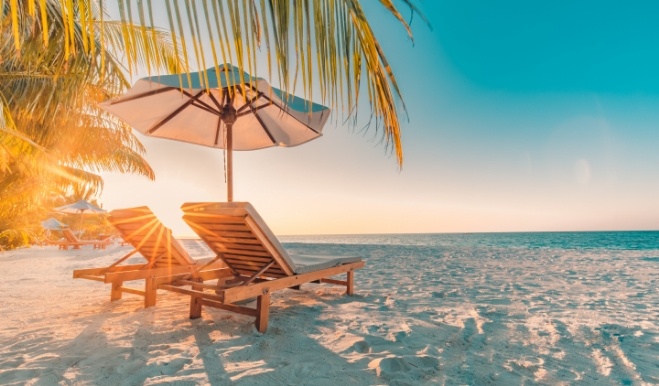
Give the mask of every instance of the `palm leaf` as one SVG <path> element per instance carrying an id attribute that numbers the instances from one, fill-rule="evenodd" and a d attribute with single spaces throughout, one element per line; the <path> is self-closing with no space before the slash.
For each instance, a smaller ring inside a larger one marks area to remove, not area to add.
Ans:
<path id="1" fill-rule="evenodd" d="M 279 85 L 284 91 L 295 93 L 299 81 L 301 92 L 307 100 L 319 94 L 321 103 L 331 106 L 336 113 L 356 121 L 361 90 L 365 88 L 370 110 L 370 122 L 378 133 L 381 129 L 383 141 L 393 149 L 400 166 L 403 160 L 399 111 L 407 113 L 397 81 L 359 0 L 164 0 L 168 13 L 172 52 L 181 54 L 168 56 L 175 62 L 166 62 L 149 36 L 146 23 L 152 24 L 153 6 L 150 0 L 145 6 L 141 0 L 118 0 L 122 21 L 121 34 L 115 29 L 111 38 L 98 41 L 97 34 L 88 33 L 83 30 L 97 27 L 98 21 L 91 18 L 82 23 L 75 23 L 80 12 L 89 15 L 96 1 L 92 0 L 39 0 L 40 9 L 47 5 L 58 3 L 61 23 L 59 30 L 64 32 L 59 39 L 49 36 L 50 45 L 55 39 L 66 60 L 83 50 L 91 50 L 93 43 L 116 44 L 121 41 L 130 73 L 141 65 L 154 72 L 166 67 L 169 72 L 172 68 L 187 69 L 192 58 L 205 69 L 208 64 L 235 63 L 239 69 L 257 75 L 256 59 L 260 52 L 266 56 L 268 76 L 272 76 L 273 66 L 277 68 Z M 412 0 L 379 0 L 379 4 L 393 16 L 411 38 L 411 27 L 397 7 L 397 3 L 409 9 L 410 15 L 419 15 L 424 23 L 428 22 Z M 6 3 L 0 18 L 20 19 L 26 0 L 12 0 Z M 21 36 L 27 32 L 15 27 L 10 33 L 14 38 L 13 45 L 15 50 L 21 50 Z M 209 41 L 215 43 L 210 53 L 201 51 L 200 41 Z M 132 27 L 134 9 L 138 11 L 139 27 Z M 206 17 L 199 19 L 198 5 L 201 1 Z M 43 14 L 43 10 L 31 10 L 32 13 Z M 211 24 L 217 26 L 217 31 L 212 31 Z M 215 44 L 219 44 L 220 49 L 215 51 Z M 145 13 L 150 16 L 148 22 Z"/>
<path id="2" fill-rule="evenodd" d="M 16 11 L 13 17 L 9 3 L 0 2 L 0 232 L 0 238 L 0 247 L 26 241 L 17 235 L 24 235 L 44 210 L 52 206 L 49 197 L 54 192 L 100 192 L 104 184 L 97 172 L 110 171 L 139 174 L 154 179 L 154 172 L 143 157 L 144 148 L 128 126 L 95 107 L 97 103 L 122 93 L 128 85 L 124 64 L 120 59 L 126 51 L 135 58 L 133 66 L 150 63 L 155 71 L 179 71 L 182 59 L 173 48 L 168 33 L 150 28 L 97 20 L 104 10 L 94 2 L 82 4 L 76 0 L 59 0 L 40 1 L 38 7 L 29 0 L 16 0 L 13 5 Z M 127 43 L 120 32 L 122 27 L 132 39 Z M 19 47 L 13 42 L 16 35 L 19 39 Z M 50 44 L 44 46 L 44 34 Z M 73 14 L 73 24 L 69 18 Z"/>

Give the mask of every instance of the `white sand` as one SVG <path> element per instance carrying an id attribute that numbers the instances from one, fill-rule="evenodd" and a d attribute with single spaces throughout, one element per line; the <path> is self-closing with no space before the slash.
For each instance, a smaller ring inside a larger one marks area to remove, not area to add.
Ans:
<path id="1" fill-rule="evenodd" d="M 310 252 L 361 254 L 367 258 L 367 267 L 356 274 L 356 297 L 343 296 L 340 287 L 308 285 L 302 291 L 286 290 L 273 295 L 268 333 L 256 333 L 252 318 L 214 309 L 204 309 L 202 320 L 188 320 L 188 297 L 159 290 L 157 307 L 143 310 L 141 297 L 126 294 L 120 301 L 109 302 L 109 287 L 103 283 L 71 278 L 74 269 L 108 265 L 131 249 L 114 245 L 105 251 L 81 250 L 58 251 L 54 246 L 0 253 L 0 384 L 19 385 L 106 385 L 175 384 L 313 385 L 524 384 L 659 384 L 659 258 L 626 252 L 624 259 L 585 252 L 570 256 L 553 256 L 549 250 L 543 261 L 506 256 L 510 252 L 473 250 L 430 250 L 420 254 L 418 248 L 382 246 L 320 246 Z M 198 258 L 208 253 L 198 242 L 186 242 L 186 247 Z"/>

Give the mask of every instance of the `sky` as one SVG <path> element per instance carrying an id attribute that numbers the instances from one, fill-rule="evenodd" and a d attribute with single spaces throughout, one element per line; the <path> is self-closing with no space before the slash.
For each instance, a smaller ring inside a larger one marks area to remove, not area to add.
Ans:
<path id="1" fill-rule="evenodd" d="M 653 17 L 659 13 L 659 2 L 569 1 L 538 2 L 501 0 L 417 1 L 430 25 L 417 16 L 412 17 L 413 42 L 387 11 L 366 0 L 368 16 L 399 83 L 407 110 L 402 126 L 405 163 L 401 171 L 373 128 L 364 132 L 335 119 L 326 124 L 322 137 L 300 146 L 234 153 L 234 201 L 250 201 L 277 235 L 330 234 L 627 230 L 659 229 L 659 87 L 659 25 Z M 180 207 L 184 202 L 226 201 L 222 150 L 137 135 L 147 148 L 146 158 L 156 172 L 156 182 L 132 175 L 104 174 L 105 188 L 99 200 L 107 209 L 147 205 L 179 236 L 193 235 L 181 219 Z"/>

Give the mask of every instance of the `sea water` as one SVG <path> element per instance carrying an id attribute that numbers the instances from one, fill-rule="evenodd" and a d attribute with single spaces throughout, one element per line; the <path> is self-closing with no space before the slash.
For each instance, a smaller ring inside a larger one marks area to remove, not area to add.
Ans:
<path id="1" fill-rule="evenodd" d="M 573 250 L 578 249 L 646 250 L 659 250 L 659 231 L 602 231 L 598 232 L 533 232 L 511 233 L 467 233 L 419 234 L 378 234 L 354 235 L 280 236 L 281 241 L 290 243 L 337 244 L 394 245 L 405 246 L 436 247 L 490 247 L 535 249 L 540 248 L 553 248 Z"/>

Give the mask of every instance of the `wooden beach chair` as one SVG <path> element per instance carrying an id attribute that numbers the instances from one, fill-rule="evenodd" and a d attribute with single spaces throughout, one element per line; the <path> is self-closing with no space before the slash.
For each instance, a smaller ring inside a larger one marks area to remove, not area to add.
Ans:
<path id="1" fill-rule="evenodd" d="M 73 278 L 79 278 L 100 281 L 112 284 L 111 300 L 119 300 L 124 292 L 144 296 L 145 300 L 145 307 L 155 306 L 156 302 L 156 292 L 158 284 L 169 283 L 195 272 L 195 278 L 201 271 L 207 277 L 213 273 L 222 273 L 222 262 L 203 260 L 194 261 L 176 239 L 172 237 L 171 230 L 163 225 L 147 206 L 134 208 L 115 210 L 110 213 L 109 221 L 116 229 L 124 240 L 136 248 L 108 267 L 82 269 L 73 271 Z M 124 281 L 145 280 L 145 290 L 140 290 L 124 286 Z M 138 252 L 146 261 L 140 264 L 121 264 Z"/>
<path id="2" fill-rule="evenodd" d="M 58 245 L 59 249 L 68 250 L 69 246 L 75 249 L 79 249 L 85 245 L 93 245 L 93 249 L 105 249 L 106 246 L 112 242 L 108 239 L 98 240 L 81 240 L 77 238 L 77 237 L 70 228 L 66 228 L 61 231 L 65 239 L 51 242 L 51 244 Z"/>
<path id="3" fill-rule="evenodd" d="M 209 306 L 252 316 L 256 318 L 255 324 L 258 331 L 262 333 L 266 331 L 268 323 L 270 296 L 274 291 L 289 288 L 299 289 L 301 284 L 312 282 L 321 282 L 345 286 L 348 295 L 352 295 L 354 290 L 354 270 L 364 267 L 364 262 L 358 257 L 312 256 L 289 255 L 253 207 L 247 202 L 232 202 L 228 203 L 187 203 L 182 206 L 185 221 L 217 255 L 217 258 L 225 263 L 229 271 L 225 276 L 218 279 L 217 284 L 204 283 L 204 278 L 180 282 L 190 286 L 185 288 L 165 284 L 158 287 L 191 296 L 190 319 L 201 317 L 202 306 Z M 256 310 L 235 303 L 252 298 L 257 298 Z M 338 280 L 330 277 L 341 274 L 346 274 L 346 280 Z"/>

